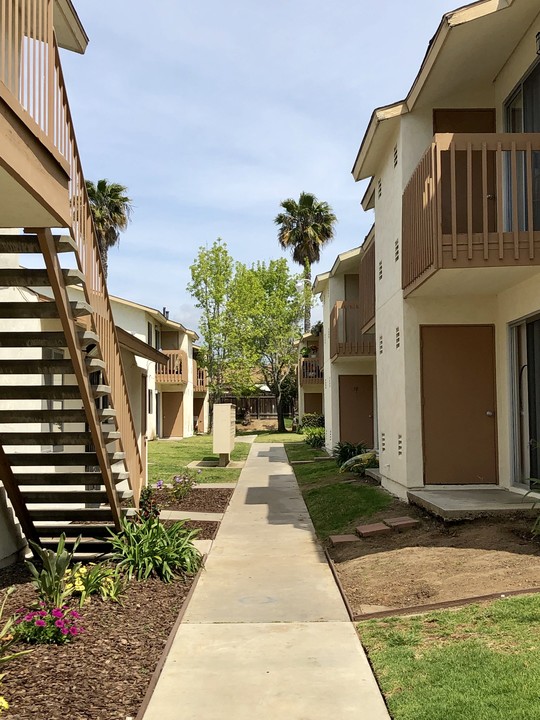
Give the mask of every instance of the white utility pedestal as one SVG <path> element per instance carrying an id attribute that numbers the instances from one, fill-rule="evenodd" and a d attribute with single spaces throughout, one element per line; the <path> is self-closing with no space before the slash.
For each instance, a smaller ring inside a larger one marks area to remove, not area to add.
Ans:
<path id="1" fill-rule="evenodd" d="M 230 456 L 234 448 L 236 431 L 236 406 L 231 404 L 222 403 L 213 405 L 213 453 L 219 455 L 218 467 L 226 467 L 230 461 Z"/>

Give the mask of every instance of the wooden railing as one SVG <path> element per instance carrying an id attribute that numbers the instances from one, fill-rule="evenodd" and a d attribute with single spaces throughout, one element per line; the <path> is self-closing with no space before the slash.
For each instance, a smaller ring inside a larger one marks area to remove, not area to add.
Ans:
<path id="1" fill-rule="evenodd" d="M 206 392 L 207 388 L 207 371 L 203 368 L 199 368 L 196 362 L 194 360 L 193 365 L 193 374 L 194 392 Z"/>
<path id="2" fill-rule="evenodd" d="M 403 195 L 403 247 L 402 284 L 405 294 L 410 293 L 440 269 L 475 267 L 498 267 L 540 265 L 540 133 L 516 134 L 437 134 L 412 175 Z"/>
<path id="3" fill-rule="evenodd" d="M 187 356 L 184 351 L 176 350 L 162 350 L 161 352 L 168 356 L 168 362 L 164 365 L 157 366 L 156 373 L 156 381 L 163 383 L 183 384 L 188 382 L 188 371 Z"/>
<path id="4" fill-rule="evenodd" d="M 318 362 L 317 359 L 307 358 L 302 358 L 300 366 L 300 385 L 321 384 L 324 380 L 323 371 Z"/>
<path id="5" fill-rule="evenodd" d="M 375 322 L 375 239 L 374 237 L 367 242 L 361 258 L 359 274 L 359 324 L 362 331 L 366 332 L 372 328 Z"/>
<path id="6" fill-rule="evenodd" d="M 146 466 L 142 459 L 133 422 L 118 342 L 89 203 L 53 25 L 53 0 L 0 0 L 0 30 L 6 35 L 0 39 L 0 95 L 42 141 L 69 169 L 70 178 L 69 193 L 72 219 L 70 231 L 77 247 L 76 256 L 78 267 L 84 274 L 86 299 L 92 306 L 93 314 L 84 321 L 87 327 L 98 334 L 101 354 L 105 362 L 104 381 L 111 389 L 111 405 L 116 411 L 116 418 L 121 436 L 119 441 L 130 477 L 130 481 L 136 500 L 145 481 Z"/>
<path id="7" fill-rule="evenodd" d="M 333 360 L 338 357 L 363 356 L 375 355 L 375 343 L 373 335 L 365 334 L 361 332 L 359 304 L 355 302 L 337 301 L 331 312 L 330 321 L 330 356 Z"/>

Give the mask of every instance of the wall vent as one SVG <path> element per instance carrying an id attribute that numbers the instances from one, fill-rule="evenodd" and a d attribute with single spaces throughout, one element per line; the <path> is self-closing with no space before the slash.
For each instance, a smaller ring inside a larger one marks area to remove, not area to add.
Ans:
<path id="1" fill-rule="evenodd" d="M 393 160 L 394 168 L 396 168 L 398 164 L 398 148 L 397 143 L 394 147 L 393 156 Z"/>
<path id="2" fill-rule="evenodd" d="M 403 454 L 403 440 L 402 435 L 398 435 L 397 448 L 398 452 L 398 456 L 402 456 Z"/>
<path id="3" fill-rule="evenodd" d="M 382 181 L 379 177 L 377 185 L 377 190 L 378 198 L 380 199 L 382 195 Z"/>
<path id="4" fill-rule="evenodd" d="M 381 452 L 384 452 L 386 449 L 386 437 L 385 433 L 381 433 Z"/>
<path id="5" fill-rule="evenodd" d="M 395 262 L 397 262 L 399 261 L 400 253 L 400 248 L 399 239 L 396 239 L 395 242 L 394 250 Z"/>
<path id="6" fill-rule="evenodd" d="M 398 326 L 396 329 L 396 334 L 395 338 L 396 344 L 396 349 L 399 349 L 400 347 L 400 329 Z"/>
<path id="7" fill-rule="evenodd" d="M 382 334 L 379 338 L 379 354 L 382 354 L 383 352 L 383 338 Z"/>
<path id="8" fill-rule="evenodd" d="M 382 280 L 383 276 L 383 264 L 382 260 L 380 260 L 378 266 L 378 276 L 379 280 Z"/>

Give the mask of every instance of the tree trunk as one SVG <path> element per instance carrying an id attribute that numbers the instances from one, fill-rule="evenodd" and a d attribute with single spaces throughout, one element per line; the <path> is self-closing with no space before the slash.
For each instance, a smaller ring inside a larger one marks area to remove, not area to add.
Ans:
<path id="1" fill-rule="evenodd" d="M 103 241 L 98 238 L 98 245 L 100 253 L 103 270 L 105 281 L 107 281 L 108 273 L 108 249 L 104 241 Z"/>
<path id="2" fill-rule="evenodd" d="M 283 433 L 287 432 L 285 424 L 284 412 L 281 393 L 276 396 L 276 403 L 278 424 L 277 433 Z"/>
<path id="3" fill-rule="evenodd" d="M 308 259 L 306 257 L 304 264 L 304 332 L 309 334 L 311 327 L 311 308 L 312 304 L 311 281 L 311 265 Z"/>

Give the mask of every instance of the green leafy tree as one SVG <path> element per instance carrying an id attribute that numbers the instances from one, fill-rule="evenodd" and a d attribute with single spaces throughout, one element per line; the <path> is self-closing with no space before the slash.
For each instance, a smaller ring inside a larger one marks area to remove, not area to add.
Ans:
<path id="1" fill-rule="evenodd" d="M 288 387 L 290 370 L 296 364 L 297 354 L 295 342 L 300 336 L 300 326 L 304 305 L 303 293 L 298 289 L 298 277 L 290 274 L 287 261 L 281 258 L 267 263 L 260 262 L 250 267 L 238 264 L 232 285 L 228 309 L 230 318 L 235 319 L 231 328 L 231 341 L 248 365 L 259 372 L 276 399 L 278 418 L 278 432 L 285 432 L 284 414 L 285 388 Z"/>
<path id="2" fill-rule="evenodd" d="M 274 221 L 279 227 L 278 240 L 282 248 L 292 250 L 292 260 L 303 267 L 304 289 L 304 332 L 309 332 L 311 324 L 311 308 L 312 304 L 311 285 L 311 268 L 312 264 L 319 261 L 321 249 L 324 245 L 333 239 L 335 226 L 337 219 L 332 209 L 328 203 L 319 200 L 311 193 L 301 192 L 298 202 L 291 198 L 284 200 L 281 204 L 283 211 L 278 214 Z"/>
<path id="3" fill-rule="evenodd" d="M 108 272 L 108 250 L 119 243 L 120 233 L 126 230 L 131 217 L 132 209 L 132 200 L 127 194 L 127 187 L 117 183 L 110 183 L 105 179 L 99 179 L 95 185 L 92 181 L 86 180 L 86 187 L 97 236 L 104 272 L 106 279 Z"/>

